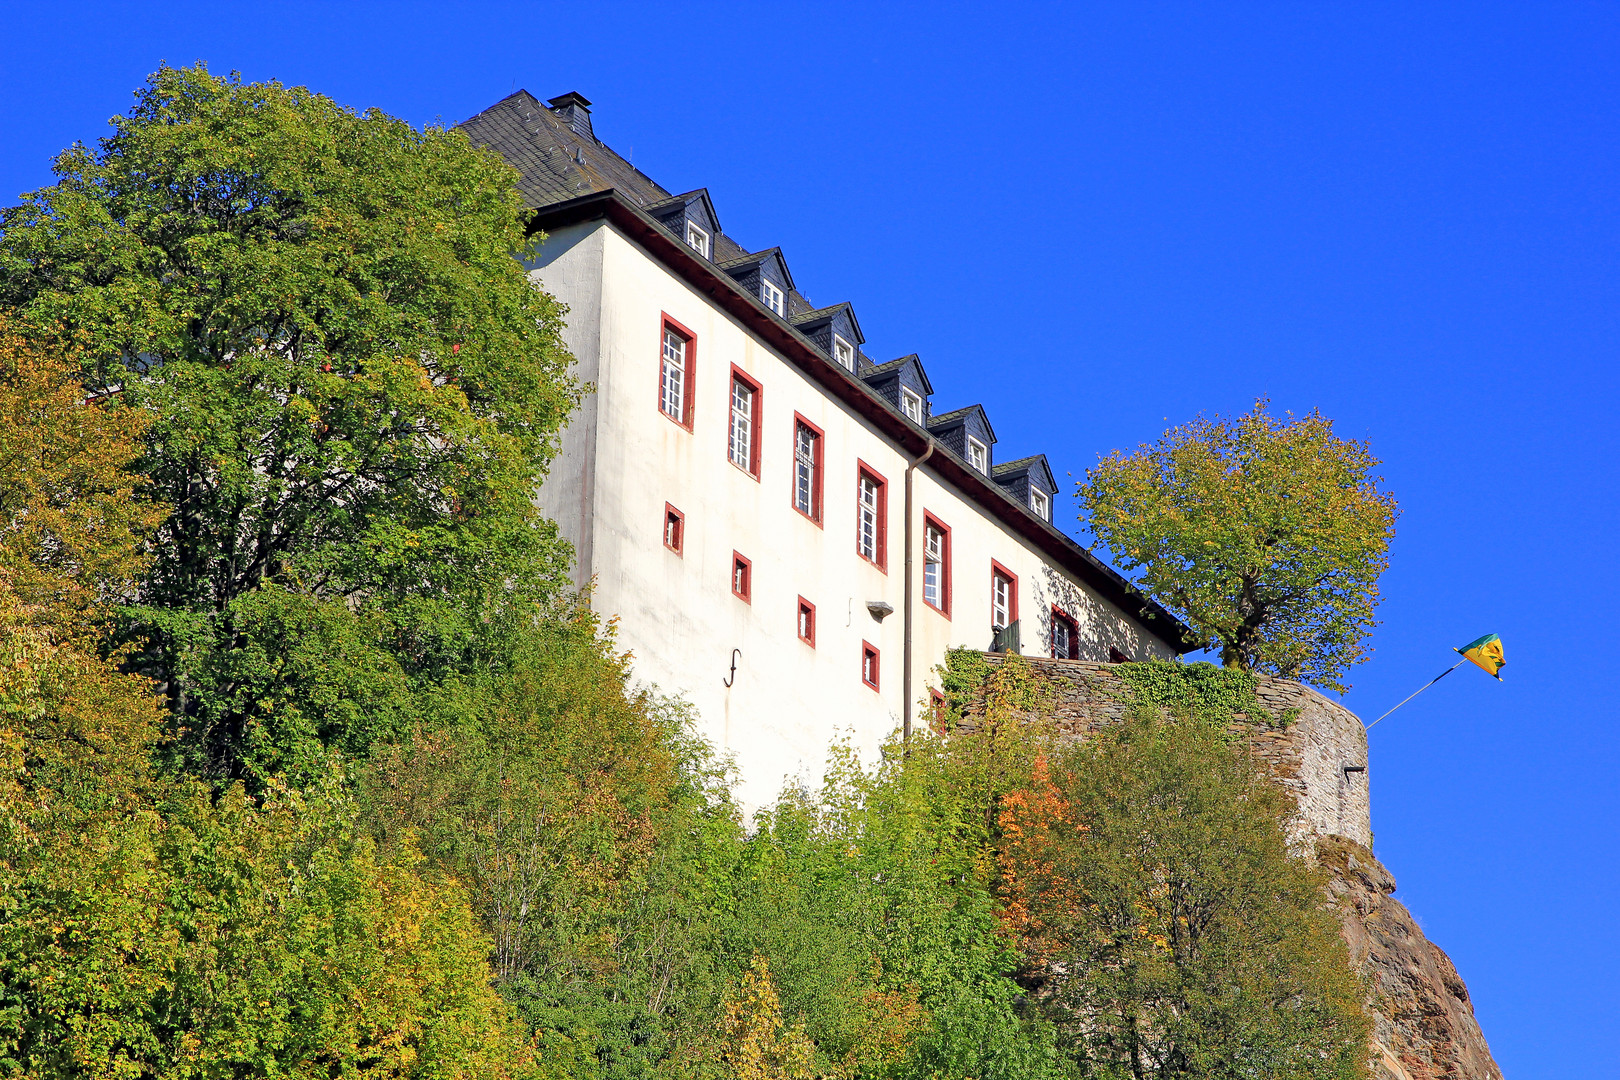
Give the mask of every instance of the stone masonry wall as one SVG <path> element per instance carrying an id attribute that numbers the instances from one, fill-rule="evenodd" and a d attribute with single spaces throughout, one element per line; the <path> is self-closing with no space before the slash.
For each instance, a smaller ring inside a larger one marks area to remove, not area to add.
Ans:
<path id="1" fill-rule="evenodd" d="M 1298 710 L 1297 719 L 1282 729 L 1262 719 L 1237 721 L 1233 729 L 1245 737 L 1254 753 L 1268 764 L 1281 783 L 1294 793 L 1300 810 L 1298 835 L 1340 836 L 1370 849 L 1372 843 L 1365 729 L 1357 716 L 1299 682 L 1259 675 L 1256 696 L 1275 717 L 1285 715 L 1285 710 Z M 1080 739 L 1124 718 L 1130 698 L 1129 689 L 1111 664 L 1027 657 L 1027 661 L 1053 688 L 1052 716 L 1065 737 Z M 998 664 L 1002 658 L 992 654 L 987 659 Z"/>

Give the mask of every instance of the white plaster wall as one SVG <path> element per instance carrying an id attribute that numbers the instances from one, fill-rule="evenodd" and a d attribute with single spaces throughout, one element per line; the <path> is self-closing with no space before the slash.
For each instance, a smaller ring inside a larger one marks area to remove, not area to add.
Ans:
<path id="1" fill-rule="evenodd" d="M 565 436 L 563 454 L 539 497 L 579 550 L 582 577 L 594 575 L 596 610 L 619 619 L 619 643 L 633 654 L 635 676 L 692 702 L 701 732 L 738 761 L 742 804 L 753 809 L 772 800 L 786 783 L 818 784 L 830 741 L 847 734 L 869 761 L 902 719 L 904 459 L 887 441 L 712 303 L 603 222 L 566 229 L 547 240 L 532 268 L 540 283 L 570 306 L 568 341 L 596 390 Z M 914 694 L 925 698 L 930 671 L 950 646 L 988 647 L 990 558 L 1018 575 L 1025 652 L 1044 652 L 1050 604 L 1057 602 L 1078 619 L 1087 657 L 1113 644 L 1138 657 L 1169 651 L 921 467 L 916 473 Z M 697 353 L 692 432 L 670 421 L 656 406 L 663 313 L 695 332 Z M 731 365 L 760 381 L 761 468 L 758 480 L 729 463 L 726 450 Z M 792 442 L 795 411 L 824 430 L 824 514 L 819 528 L 792 506 Z M 921 602 L 922 515 L 926 508 L 953 528 L 953 603 L 949 620 Z M 888 480 L 887 572 L 855 552 L 857 458 Z M 685 551 L 678 557 L 661 543 L 665 502 L 685 513 Z M 753 603 L 736 599 L 729 584 L 734 550 L 752 560 Z M 881 689 L 873 692 L 860 678 L 863 640 L 882 651 Z M 797 602 L 800 595 L 818 607 L 815 648 L 797 639 Z M 867 613 L 867 602 L 882 600 L 895 612 L 880 622 Z M 734 682 L 727 688 L 734 648 L 740 650 Z"/>

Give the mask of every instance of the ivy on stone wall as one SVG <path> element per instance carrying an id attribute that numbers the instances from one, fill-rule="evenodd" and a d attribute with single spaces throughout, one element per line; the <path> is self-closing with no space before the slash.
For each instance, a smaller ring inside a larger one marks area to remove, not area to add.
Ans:
<path id="1" fill-rule="evenodd" d="M 983 715 L 995 721 L 1014 713 L 1040 712 L 1051 703 L 1051 692 L 1046 679 L 1021 656 L 1011 653 L 992 659 L 990 655 L 972 649 L 961 648 L 948 650 L 943 664 L 935 668 L 945 700 L 945 716 L 938 718 L 948 729 L 961 720 L 968 705 L 983 706 Z"/>
<path id="2" fill-rule="evenodd" d="M 1202 662 L 1189 664 L 1156 660 L 1120 664 L 1113 667 L 1130 690 L 1133 703 L 1155 709 L 1168 709 L 1171 713 L 1225 724 L 1239 714 L 1252 722 L 1267 723 L 1284 729 L 1298 717 L 1299 708 L 1289 708 L 1275 715 L 1257 698 L 1257 677 L 1249 672 Z"/>

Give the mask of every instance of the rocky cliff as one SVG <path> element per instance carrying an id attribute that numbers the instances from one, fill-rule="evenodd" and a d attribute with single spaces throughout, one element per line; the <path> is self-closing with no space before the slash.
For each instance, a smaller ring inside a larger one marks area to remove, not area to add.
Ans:
<path id="1" fill-rule="evenodd" d="M 1285 680 L 1260 676 L 1255 694 L 1270 718 L 1237 718 L 1232 728 L 1294 796 L 1299 809 L 1295 837 L 1331 873 L 1328 890 L 1353 958 L 1368 980 L 1374 1023 L 1375 1080 L 1503 1080 L 1473 1013 L 1466 986 L 1445 953 L 1427 940 L 1405 907 L 1392 897 L 1396 881 L 1368 850 L 1372 841 L 1365 730 L 1356 716 L 1305 685 Z M 1047 708 L 1063 737 L 1079 739 L 1125 718 L 1131 694 L 1113 664 L 1026 658 L 1052 690 Z M 969 707 L 963 720 L 971 726 L 975 709 Z"/>
<path id="2" fill-rule="evenodd" d="M 1373 991 L 1375 1080 L 1502 1080 L 1473 1012 L 1466 986 L 1446 954 L 1424 936 L 1405 907 L 1392 897 L 1396 881 L 1364 846 L 1342 837 L 1330 836 L 1317 840 L 1317 859 L 1332 875 L 1328 888 L 1353 957 Z"/>

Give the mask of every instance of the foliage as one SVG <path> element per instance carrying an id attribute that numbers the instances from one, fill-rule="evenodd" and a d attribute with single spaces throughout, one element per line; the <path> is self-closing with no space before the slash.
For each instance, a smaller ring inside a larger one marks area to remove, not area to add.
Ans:
<path id="1" fill-rule="evenodd" d="M 307 90 L 214 77 L 201 67 L 158 70 L 96 151 L 74 145 L 56 160 L 57 183 L 0 214 L 0 300 L 85 342 L 85 379 L 95 393 L 113 392 L 149 413 L 141 470 L 172 514 L 158 534 L 131 631 L 150 645 L 142 667 L 167 687 L 179 762 L 207 776 L 261 776 L 301 766 L 324 739 L 363 749 L 379 732 L 353 726 L 372 706 L 338 707 L 307 684 L 321 675 L 296 657 L 235 657 L 237 651 L 276 653 L 282 633 L 308 619 L 345 641 L 347 675 L 391 666 L 420 686 L 501 662 L 503 634 L 532 621 L 535 605 L 561 583 L 567 550 L 532 498 L 577 393 L 560 337 L 562 308 L 532 285 L 516 258 L 529 247 L 513 170 L 454 131 L 418 130 L 374 110 L 357 114 Z M 278 732 L 316 733 L 317 745 L 280 745 Z"/>
<path id="2" fill-rule="evenodd" d="M 135 498 L 150 485 L 125 469 L 140 453 L 140 436 L 149 418 L 142 412 L 114 407 L 106 398 L 87 400 L 76 378 L 77 367 L 62 348 L 51 348 L 18 332 L 12 319 L 0 313 L 0 523 L 0 572 L 14 600 L 34 619 L 62 630 L 81 632 L 113 602 L 130 599 L 135 576 L 145 563 L 140 544 L 163 516 L 158 506 Z"/>
<path id="3" fill-rule="evenodd" d="M 719 1027 L 722 1048 L 717 1061 L 724 1069 L 724 1076 L 738 1080 L 812 1080 L 813 1045 L 805 1034 L 802 1024 L 786 1025 L 782 1016 L 779 997 L 764 958 L 757 958 L 744 975 L 739 991 L 726 1001 Z"/>
<path id="4" fill-rule="evenodd" d="M 1284 828 L 1292 803 L 1242 748 L 1228 743 L 1220 724 L 1192 718 L 1169 720 L 1147 713 L 1039 766 L 1028 789 L 1007 796 L 1001 820 L 1005 838 L 999 855 L 1008 926 L 1028 958 L 1026 973 L 1043 1007 L 1060 1027 L 1085 1077 L 1166 1080 L 1173 1077 L 1340 1079 L 1366 1076 L 1368 1021 L 1363 1011 L 1364 989 L 1353 974 L 1335 922 L 1325 910 L 1319 873 L 1289 855 Z"/>
<path id="5" fill-rule="evenodd" d="M 1314 412 L 1302 418 L 1273 419 L 1261 399 L 1248 414 L 1234 419 L 1198 419 L 1169 431 L 1158 443 L 1104 458 L 1078 488 L 1087 525 L 1125 570 L 1140 570 L 1139 587 L 1189 622 L 1203 645 L 1219 645 L 1226 666 L 1265 671 L 1343 691 L 1342 674 L 1367 656 L 1363 641 L 1372 626 L 1397 508 L 1392 496 L 1378 489 L 1377 464 L 1364 443 L 1336 437 L 1331 421 Z"/>
<path id="6" fill-rule="evenodd" d="M 1223 723 L 1231 717 L 1242 716 L 1253 722 L 1264 722 L 1285 728 L 1297 717 L 1299 709 L 1291 708 L 1274 717 L 1256 695 L 1257 680 L 1251 672 L 1204 663 L 1187 664 L 1171 661 L 1140 661 L 1116 665 L 1112 668 L 1128 685 L 1133 703 L 1156 711 L 1168 710 L 1170 714 Z"/>

